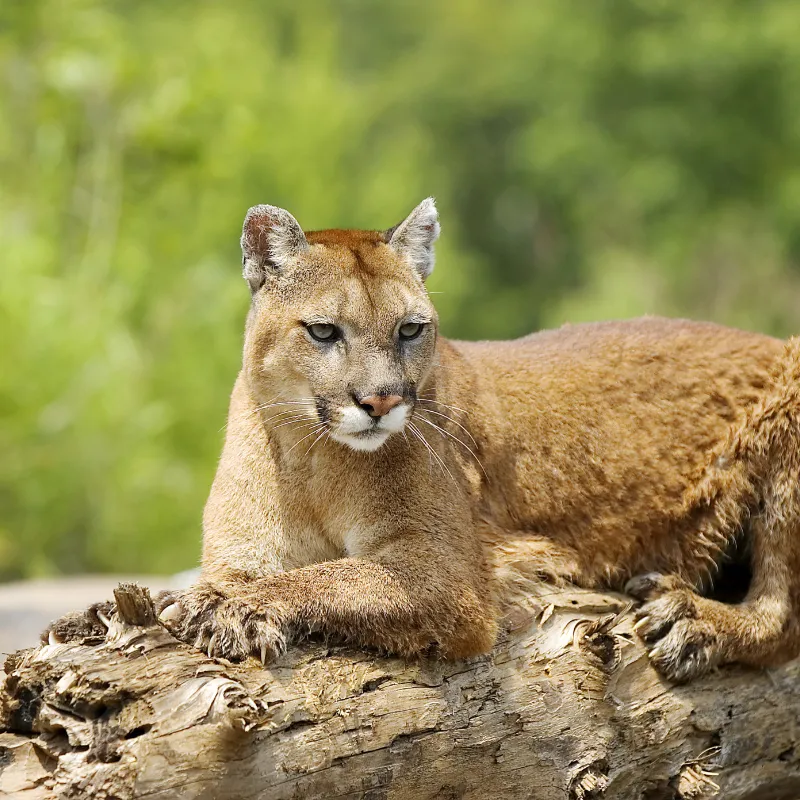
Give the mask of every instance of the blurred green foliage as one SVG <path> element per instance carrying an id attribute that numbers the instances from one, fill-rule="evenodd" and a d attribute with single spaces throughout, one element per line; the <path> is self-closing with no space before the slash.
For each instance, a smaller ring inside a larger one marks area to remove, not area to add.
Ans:
<path id="1" fill-rule="evenodd" d="M 800 9 L 795 0 L 526 0 L 377 3 L 366 0 L 237 0 L 162 3 L 154 0 L 5 0 L 0 6 L 0 239 L 2 249 L 0 414 L 0 578 L 82 570 L 166 571 L 190 566 L 198 557 L 200 514 L 221 444 L 227 397 L 237 370 L 248 291 L 239 276 L 238 232 L 247 207 L 262 201 L 288 207 L 305 227 L 389 227 L 429 193 L 438 198 L 444 231 L 432 285 L 447 335 L 504 338 L 565 321 L 656 313 L 689 315 L 785 335 L 800 330 Z"/>

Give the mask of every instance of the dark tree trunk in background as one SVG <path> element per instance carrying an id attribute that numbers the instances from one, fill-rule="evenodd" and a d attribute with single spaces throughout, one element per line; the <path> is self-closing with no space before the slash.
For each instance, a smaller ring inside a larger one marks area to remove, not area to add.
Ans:
<path id="1" fill-rule="evenodd" d="M 148 592 L 126 584 L 117 592 L 120 609 L 104 642 L 52 645 L 15 654 L 7 660 L 5 685 L 0 697 L 0 795 L 28 800 L 63 797 L 120 798 L 233 798 L 242 799 L 361 798 L 411 800 L 469 798 L 624 798 L 628 800 L 720 797 L 732 800 L 798 800 L 800 787 L 800 662 L 764 672 L 727 668 L 685 687 L 668 686 L 649 666 L 621 597 L 544 587 L 530 618 L 520 613 L 516 626 L 490 657 L 457 664 L 382 658 L 348 649 L 309 645 L 293 649 L 282 661 L 268 668 L 215 661 L 176 641 L 153 621 Z"/>

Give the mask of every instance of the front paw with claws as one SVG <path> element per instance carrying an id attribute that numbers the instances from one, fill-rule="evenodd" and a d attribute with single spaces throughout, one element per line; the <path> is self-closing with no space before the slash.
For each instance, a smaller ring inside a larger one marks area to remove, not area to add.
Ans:
<path id="1" fill-rule="evenodd" d="M 80 642 L 84 644 L 99 644 L 105 640 L 112 616 L 115 612 L 115 604 L 110 601 L 92 604 L 86 611 L 76 612 L 71 612 L 52 622 L 39 636 L 43 644 L 58 644 L 70 642 Z"/>
<path id="2" fill-rule="evenodd" d="M 647 647 L 650 659 L 656 669 L 673 682 L 682 683 L 703 675 L 720 662 L 722 656 L 718 632 L 711 622 L 703 618 L 703 606 L 709 602 L 692 591 L 679 578 L 652 573 L 631 579 L 626 588 L 627 592 L 646 601 L 635 613 L 637 621 L 634 628 Z"/>
<path id="3" fill-rule="evenodd" d="M 179 592 L 163 592 L 156 599 L 156 609 L 159 620 L 175 637 L 214 657 L 224 658 L 233 661 L 240 661 L 252 655 L 265 664 L 286 651 L 286 635 L 275 613 L 269 609 L 257 608 L 240 599 L 228 596 L 212 586 L 201 584 Z"/>

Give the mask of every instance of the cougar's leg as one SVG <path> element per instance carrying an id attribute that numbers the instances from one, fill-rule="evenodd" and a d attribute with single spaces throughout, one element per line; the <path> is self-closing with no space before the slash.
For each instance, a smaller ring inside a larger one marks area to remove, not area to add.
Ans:
<path id="1" fill-rule="evenodd" d="M 800 340 L 792 339 L 777 366 L 774 381 L 763 399 L 752 409 L 739 429 L 731 436 L 718 460 L 718 471 L 694 491 L 695 517 L 699 522 L 697 536 L 730 536 L 749 516 L 752 580 L 746 597 L 740 604 L 728 605 L 698 595 L 691 587 L 673 576 L 647 575 L 632 579 L 627 590 L 647 602 L 638 610 L 638 633 L 648 645 L 652 661 L 668 677 L 679 682 L 696 677 L 717 664 L 732 661 L 763 667 L 796 656 L 800 649 Z"/>

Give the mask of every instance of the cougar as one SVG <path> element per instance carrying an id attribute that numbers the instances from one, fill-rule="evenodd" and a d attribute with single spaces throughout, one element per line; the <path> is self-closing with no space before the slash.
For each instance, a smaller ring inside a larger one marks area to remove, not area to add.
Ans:
<path id="1" fill-rule="evenodd" d="M 193 587 L 158 598 L 159 619 L 179 638 L 219 658 L 268 660 L 310 632 L 403 656 L 428 652 L 456 660 L 491 650 L 504 609 L 543 576 L 589 588 L 623 590 L 641 600 L 637 627 L 655 667 L 673 681 L 686 681 L 725 661 L 765 666 L 796 656 L 800 645 L 800 344 L 707 323 L 655 318 L 562 327 L 506 342 L 467 342 L 444 339 L 425 282 L 434 267 L 434 244 L 440 231 L 436 206 L 429 197 L 398 225 L 385 231 L 328 230 L 305 233 L 291 214 L 275 206 L 257 205 L 246 214 L 241 240 L 244 276 L 252 297 L 245 332 L 243 366 L 233 389 L 225 445 L 205 512 L 201 579 Z M 734 548 L 748 557 L 752 578 L 741 602 L 728 604 L 709 596 L 723 564 Z M 95 617 L 57 621 L 46 633 L 62 641 L 98 623 Z"/>

